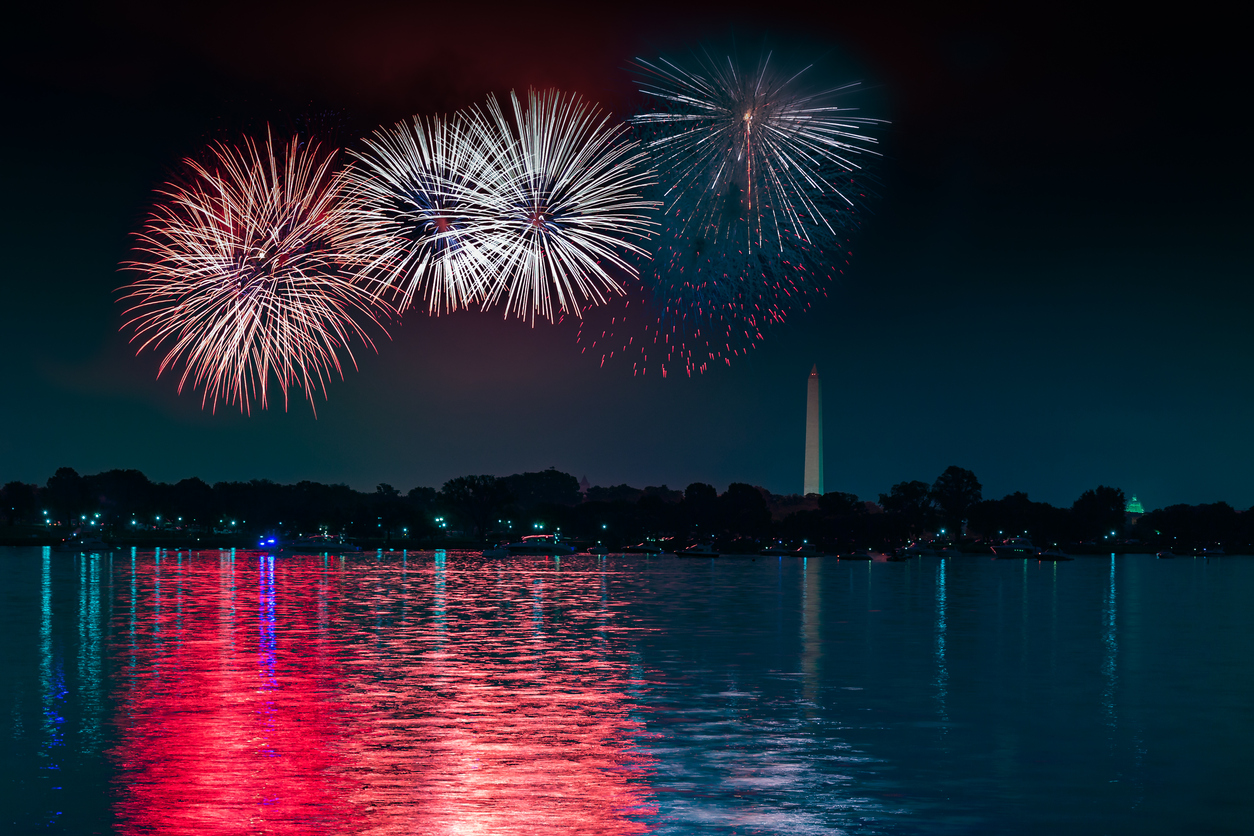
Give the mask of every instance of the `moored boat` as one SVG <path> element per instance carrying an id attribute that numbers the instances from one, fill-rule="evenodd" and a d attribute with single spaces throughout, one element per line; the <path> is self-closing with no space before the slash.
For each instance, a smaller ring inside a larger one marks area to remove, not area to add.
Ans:
<path id="1" fill-rule="evenodd" d="M 708 544 L 696 544 L 687 548 L 677 551 L 676 555 L 680 557 L 718 557 L 720 553 Z"/>
<path id="2" fill-rule="evenodd" d="M 653 543 L 643 542 L 638 544 L 621 549 L 623 553 L 632 554 L 649 554 L 654 555 L 659 554 L 663 554 L 665 550 Z"/>
<path id="3" fill-rule="evenodd" d="M 116 549 L 97 535 L 75 535 L 53 547 L 55 551 L 75 553 L 108 552 Z"/>
<path id="4" fill-rule="evenodd" d="M 573 546 L 560 540 L 557 535 L 551 534 L 526 535 L 518 542 L 502 545 L 509 555 L 565 555 L 572 554 L 576 551 Z"/>
<path id="5" fill-rule="evenodd" d="M 324 553 L 338 553 L 360 551 L 360 547 L 353 543 L 344 541 L 329 535 L 312 535 L 285 542 L 277 535 L 266 535 L 259 540 L 258 546 L 260 550 L 272 552 L 305 553 L 319 554 Z"/>
<path id="6" fill-rule="evenodd" d="M 1012 537 L 1004 540 L 1000 543 L 991 547 L 996 559 L 1007 559 L 1036 557 L 1040 551 L 1025 537 Z"/>

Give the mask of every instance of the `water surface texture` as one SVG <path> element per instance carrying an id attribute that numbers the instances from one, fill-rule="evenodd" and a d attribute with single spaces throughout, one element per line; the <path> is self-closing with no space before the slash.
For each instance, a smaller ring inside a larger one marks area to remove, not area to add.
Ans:
<path id="1" fill-rule="evenodd" d="M 1081 558 L 1069 563 L 922 558 L 907 563 L 841 562 L 828 558 L 529 557 L 493 560 L 456 552 L 294 556 L 222 551 L 68 555 L 37 549 L 0 551 L 0 715 L 4 736 L 0 829 L 7 833 L 237 834 L 254 833 L 399 834 L 1250 833 L 1254 822 L 1254 558 L 1156 560 L 1149 556 Z"/>

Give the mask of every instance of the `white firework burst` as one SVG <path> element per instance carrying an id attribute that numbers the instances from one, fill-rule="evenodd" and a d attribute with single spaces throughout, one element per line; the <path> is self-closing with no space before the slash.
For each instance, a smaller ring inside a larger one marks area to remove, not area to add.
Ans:
<path id="1" fill-rule="evenodd" d="M 807 246 L 816 232 L 828 237 L 847 225 L 840 208 L 854 209 L 858 196 L 847 175 L 860 171 L 857 155 L 874 153 L 875 139 L 861 131 L 884 120 L 852 116 L 851 110 L 834 105 L 835 96 L 858 86 L 853 84 L 813 93 L 805 92 L 800 79 L 809 67 L 790 75 L 775 71 L 769 52 L 753 70 L 743 70 L 730 56 L 722 63 L 707 56 L 691 70 L 664 59 L 654 63 L 636 59 L 642 72 L 641 91 L 662 101 L 666 108 L 632 118 L 637 127 L 654 126 L 646 147 L 663 177 L 665 216 L 678 235 L 733 245 L 784 251 L 789 237 Z"/>
<path id="2" fill-rule="evenodd" d="M 634 277 L 638 273 L 625 254 L 648 258 L 648 254 L 635 240 L 646 239 L 653 224 L 649 215 L 659 204 L 642 198 L 640 192 L 654 181 L 654 173 L 643 166 L 645 158 L 637 143 L 625 139 L 626 127 L 574 95 L 553 91 L 530 91 L 525 111 L 514 93 L 510 94 L 512 121 L 491 96 L 484 111 L 474 109 L 470 116 L 497 171 L 490 188 L 483 189 L 493 217 L 490 251 L 496 279 L 485 302 L 485 308 L 505 297 L 505 313 L 533 320 L 539 315 L 552 321 L 558 311 L 579 315 L 583 303 L 603 304 L 607 293 L 622 294 L 622 289 L 609 270 L 617 270 Z"/>
<path id="3" fill-rule="evenodd" d="M 185 184 L 168 184 L 140 234 L 136 250 L 146 257 L 123 265 L 141 276 L 120 290 L 130 304 L 124 328 L 132 328 L 140 350 L 166 345 L 157 376 L 173 366 L 184 365 L 177 389 L 203 387 L 202 403 L 237 403 L 245 413 L 255 399 L 266 409 L 272 374 L 277 379 L 287 408 L 289 387 L 300 387 L 312 404 L 315 389 L 324 392 L 332 370 L 342 377 L 341 351 L 355 364 L 349 345 L 356 338 L 373 347 L 358 318 L 377 324 L 379 315 L 390 312 L 371 287 L 343 274 L 332 242 L 345 218 L 342 204 L 343 182 L 331 167 L 336 153 L 321 153 L 318 146 L 295 138 L 278 150 L 269 136 L 263 149 L 247 138 L 241 146 L 218 144 L 209 149 L 207 164 L 186 160 L 190 176 Z"/>
<path id="4" fill-rule="evenodd" d="M 463 114 L 448 117 L 414 118 L 366 138 L 364 151 L 353 153 L 359 164 L 346 174 L 350 184 L 349 221 L 338 243 L 348 268 L 389 286 L 399 298 L 398 308 L 405 311 L 416 298 L 425 298 L 430 314 L 483 302 L 495 282 L 495 266 L 485 253 L 493 249 L 494 220 L 486 196 L 500 189 L 500 170 L 483 144 L 482 131 L 471 131 Z"/>

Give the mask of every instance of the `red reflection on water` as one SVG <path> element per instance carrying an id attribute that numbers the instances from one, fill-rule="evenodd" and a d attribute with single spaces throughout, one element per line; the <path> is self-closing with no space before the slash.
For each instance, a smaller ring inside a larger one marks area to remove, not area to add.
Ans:
<path id="1" fill-rule="evenodd" d="M 639 819 L 655 814 L 646 780 L 650 764 L 632 749 L 641 727 L 630 716 L 630 675 L 617 655 L 615 626 L 597 574 L 557 574 L 542 563 L 454 570 L 430 559 L 399 564 L 360 558 L 224 557 L 215 554 L 137 561 L 134 633 L 129 600 L 116 605 L 114 662 L 121 667 L 118 828 L 123 833 L 365 832 L 376 833 L 643 833 L 651 829 Z"/>
<path id="2" fill-rule="evenodd" d="M 339 802 L 347 786 L 335 744 L 343 730 L 340 707 L 333 697 L 339 687 L 326 633 L 317 622 L 318 601 L 325 589 L 297 584 L 284 585 L 281 640 L 272 562 L 269 558 L 241 557 L 236 561 L 163 555 L 160 561 L 141 558 L 136 567 L 137 613 L 133 638 L 128 608 L 115 626 L 115 658 L 124 672 L 120 706 L 120 743 L 114 754 L 121 770 L 118 818 L 121 832 L 302 832 L 311 820 L 332 831 L 350 826 L 352 811 Z"/>

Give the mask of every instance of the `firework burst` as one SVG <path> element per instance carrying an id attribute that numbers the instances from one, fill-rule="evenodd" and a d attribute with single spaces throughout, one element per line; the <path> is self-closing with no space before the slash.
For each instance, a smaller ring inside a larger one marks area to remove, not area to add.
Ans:
<path id="1" fill-rule="evenodd" d="M 470 118 L 495 164 L 496 178 L 485 194 L 495 218 L 489 246 L 497 279 L 484 304 L 488 307 L 504 297 L 505 313 L 533 320 L 539 315 L 552 321 L 558 312 L 579 314 L 584 303 L 600 304 L 623 290 L 610 271 L 634 278 L 638 268 L 624 255 L 647 259 L 649 254 L 632 239 L 645 239 L 652 225 L 649 216 L 657 204 L 642 198 L 639 191 L 653 183 L 653 172 L 643 167 L 645 158 L 636 142 L 625 140 L 626 128 L 576 96 L 553 91 L 529 92 L 525 111 L 514 93 L 510 94 L 512 121 L 492 96 L 485 110 L 474 110 Z"/>
<path id="2" fill-rule="evenodd" d="M 775 71 L 768 53 L 753 70 L 742 70 L 730 56 L 724 64 L 707 57 L 692 71 L 668 61 L 637 61 L 643 76 L 641 91 L 659 100 L 666 109 L 637 115 L 632 123 L 651 130 L 645 146 L 664 176 L 666 222 L 679 228 L 678 235 L 715 246 L 766 250 L 769 257 L 787 255 L 791 240 L 801 247 L 816 244 L 816 234 L 834 235 L 849 224 L 840 213 L 858 208 L 857 184 L 850 186 L 850 176 L 863 168 L 854 158 L 873 153 L 876 140 L 862 131 L 883 121 L 856 116 L 832 102 L 835 97 L 858 86 L 854 84 L 815 93 L 805 93 L 800 80 L 805 70 L 788 76 Z"/>
<path id="3" fill-rule="evenodd" d="M 652 163 L 662 175 L 655 194 L 663 204 L 661 228 L 654 242 L 655 260 L 642 266 L 643 293 L 631 304 L 622 304 L 581 329 L 579 340 L 586 348 L 631 361 L 638 374 L 650 366 L 681 366 L 690 374 L 729 362 L 761 342 L 765 330 L 806 309 L 824 294 L 845 262 L 849 234 L 857 227 L 868 190 L 860 155 L 875 155 L 875 140 L 863 131 L 883 121 L 855 116 L 834 101 L 856 84 L 809 93 L 801 83 L 805 70 L 788 76 L 774 69 L 769 53 L 747 70 L 730 57 L 719 62 L 707 55 L 687 68 L 670 61 L 638 62 L 641 90 L 660 106 L 631 120 Z"/>
<path id="4" fill-rule="evenodd" d="M 397 308 L 405 311 L 416 297 L 425 298 L 429 313 L 437 314 L 484 301 L 496 283 L 496 266 L 487 254 L 500 248 L 488 196 L 502 189 L 502 169 L 483 140 L 483 130 L 474 130 L 462 114 L 449 117 L 420 118 L 375 132 L 363 152 L 354 153 L 360 164 L 349 171 L 348 223 L 338 243 L 347 264 L 352 270 L 390 287 L 399 298 Z"/>
<path id="5" fill-rule="evenodd" d="M 179 387 L 203 388 L 202 404 L 237 403 L 247 413 L 254 400 L 266 409 L 272 374 L 277 380 L 287 408 L 289 387 L 299 387 L 312 404 L 315 389 L 324 393 L 332 371 L 342 376 L 340 352 L 356 365 L 348 344 L 356 338 L 374 347 L 358 320 L 376 323 L 390 309 L 367 284 L 344 275 L 332 242 L 345 222 L 342 178 L 331 168 L 335 156 L 295 137 L 279 150 L 268 135 L 264 148 L 247 138 L 240 147 L 219 144 L 210 148 L 206 164 L 187 159 L 189 174 L 186 184 L 168 184 L 138 237 L 137 250 L 146 258 L 123 265 L 141 276 L 120 290 L 129 306 L 124 328 L 132 328 L 140 349 L 164 350 L 157 376 L 181 364 Z"/>

